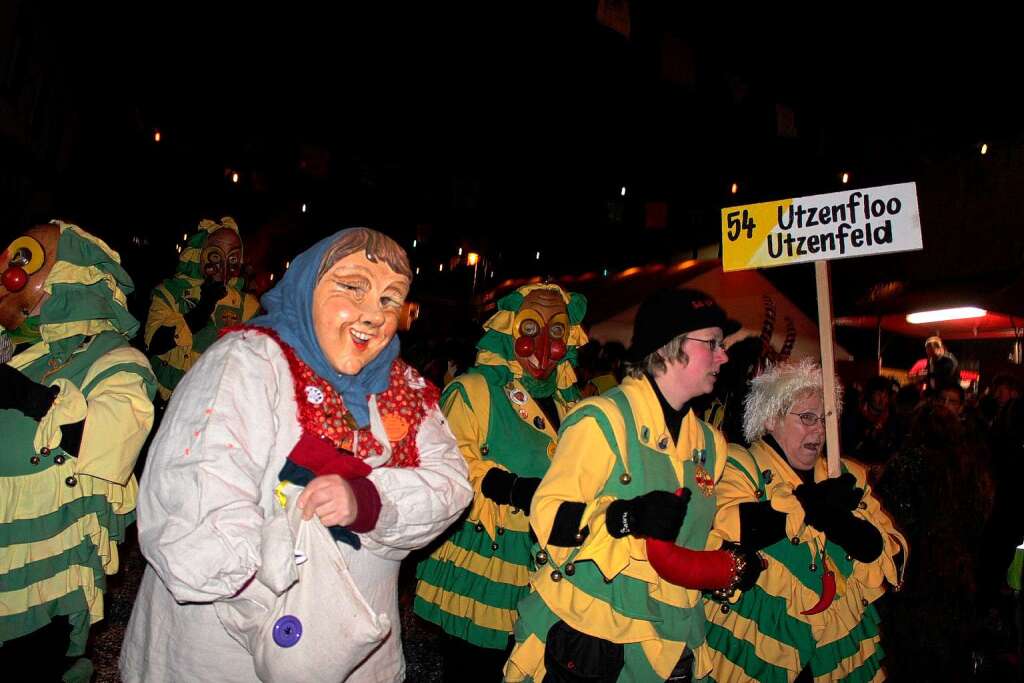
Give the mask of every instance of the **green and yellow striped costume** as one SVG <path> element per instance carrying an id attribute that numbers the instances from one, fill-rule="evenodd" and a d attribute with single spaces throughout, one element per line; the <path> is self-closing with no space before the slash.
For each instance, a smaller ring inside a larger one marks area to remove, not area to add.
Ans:
<path id="1" fill-rule="evenodd" d="M 258 298 L 244 292 L 244 279 L 232 278 L 227 284 L 227 293 L 217 304 L 210 323 L 193 335 L 183 316 L 190 311 L 199 299 L 204 276 L 201 267 L 201 254 L 210 235 L 218 229 L 225 228 L 238 232 L 237 224 L 231 218 L 223 218 L 220 223 L 208 220 L 200 221 L 198 232 L 189 239 L 180 257 L 175 276 L 164 281 L 154 289 L 144 331 L 144 342 L 149 346 L 156 331 L 165 326 L 174 327 L 176 347 L 162 354 L 151 356 L 152 366 L 158 380 L 161 398 L 168 400 L 183 376 L 195 363 L 203 352 L 217 339 L 221 329 L 244 323 L 257 315 L 259 311 Z"/>
<path id="2" fill-rule="evenodd" d="M 529 589 L 528 578 L 534 567 L 529 522 L 524 512 L 507 505 L 499 505 L 482 495 L 481 482 L 491 468 L 500 467 L 522 477 L 543 477 L 557 442 L 557 432 L 532 396 L 544 394 L 530 377 L 525 380 L 512 350 L 512 317 L 524 295 L 537 288 L 556 289 L 551 285 L 525 286 L 499 304 L 505 308 L 485 323 L 486 334 L 479 344 L 478 365 L 446 386 L 440 403 L 469 467 L 469 478 L 476 494 L 467 516 L 438 550 L 419 565 L 414 611 L 423 618 L 441 626 L 448 633 L 483 648 L 506 649 L 517 617 L 516 606 Z M 562 292 L 569 309 L 568 353 L 550 378 L 550 391 L 561 421 L 579 396 L 572 367 L 576 360 L 576 348 L 587 340 L 578 324 L 585 310 L 585 303 Z"/>
<path id="3" fill-rule="evenodd" d="M 802 482 L 781 454 L 762 440 L 747 449 L 730 444 L 727 466 L 718 490 L 719 506 L 711 542 L 740 541 L 739 504 L 768 500 L 774 509 L 787 514 L 787 537 L 761 551 L 769 564 L 753 589 L 744 593 L 725 610 L 718 603 L 707 602 L 708 642 L 713 652 L 713 680 L 738 681 L 788 682 L 809 666 L 816 681 L 872 681 L 885 679 L 881 664 L 884 654 L 879 644 L 879 616 L 872 603 L 886 591 L 886 584 L 897 586 L 900 574 L 895 558 L 902 551 L 904 562 L 907 558 L 906 541 L 895 529 L 866 484 L 863 467 L 846 461 L 843 468 L 857 478 L 857 486 L 864 488 L 863 508 L 853 513 L 876 526 L 883 536 L 883 553 L 870 564 L 853 561 L 843 549 L 803 522 L 803 510 L 791 491 Z M 822 574 L 826 567 L 836 572 L 838 590 L 832 605 L 817 615 L 800 615 L 818 603 L 822 588 Z M 815 482 L 827 477 L 827 464 L 822 457 L 815 467 Z"/>
<path id="4" fill-rule="evenodd" d="M 609 504 L 618 499 L 631 499 L 654 490 L 674 491 L 683 485 L 691 490 L 692 497 L 676 543 L 691 549 L 704 550 L 716 509 L 714 491 L 703 492 L 694 477 L 701 466 L 717 481 L 724 466 L 725 439 L 690 411 L 682 423 L 678 444 L 669 432 L 658 398 L 648 379 L 628 378 L 607 394 L 582 401 L 563 424 L 556 453 L 548 472 L 536 494 L 530 520 L 538 539 L 537 549 L 546 552 L 546 562 L 530 577 L 533 591 L 520 602 L 515 646 L 505 670 L 506 680 L 541 682 L 546 674 L 544 658 L 547 633 L 560 620 L 577 631 L 624 646 L 625 665 L 617 680 L 662 682 L 670 675 L 688 647 L 694 654 L 694 677 L 706 676 L 710 671 L 710 656 L 705 643 L 705 618 L 700 591 L 683 588 L 662 580 L 648 562 L 645 541 L 634 537 L 614 538 L 607 531 L 604 517 Z M 559 506 L 566 501 L 586 503 L 582 524 L 590 530 L 580 548 L 569 548 L 547 545 Z"/>
<path id="5" fill-rule="evenodd" d="M 57 259 L 44 285 L 50 295 L 39 315 L 41 339 L 8 363 L 36 382 L 61 388 L 50 411 L 37 423 L 17 410 L 0 410 L 0 622 L 0 642 L 15 639 L 41 629 L 57 616 L 67 615 L 73 628 L 68 656 L 84 654 L 90 624 L 102 619 L 105 576 L 118 570 L 117 544 L 134 518 L 137 485 L 132 468 L 152 425 L 156 382 L 145 357 L 127 342 L 138 331 L 138 323 L 125 308 L 125 295 L 132 291 L 132 281 L 120 265 L 119 258 L 105 243 L 74 226 L 61 223 Z M 77 458 L 61 450 L 61 426 L 85 421 Z"/>

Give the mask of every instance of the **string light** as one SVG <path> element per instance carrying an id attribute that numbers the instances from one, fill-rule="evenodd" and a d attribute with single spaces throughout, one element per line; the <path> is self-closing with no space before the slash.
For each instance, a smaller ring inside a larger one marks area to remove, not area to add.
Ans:
<path id="1" fill-rule="evenodd" d="M 156 143 L 160 143 L 162 138 L 161 133 L 159 129 L 158 129 L 154 131 L 154 140 Z"/>
<path id="2" fill-rule="evenodd" d="M 980 151 L 981 155 L 986 155 L 988 150 L 988 146 L 986 142 L 981 145 Z"/>
<path id="3" fill-rule="evenodd" d="M 732 183 L 730 191 L 731 191 L 731 194 L 737 194 L 738 190 L 738 184 L 734 182 L 735 183 Z"/>

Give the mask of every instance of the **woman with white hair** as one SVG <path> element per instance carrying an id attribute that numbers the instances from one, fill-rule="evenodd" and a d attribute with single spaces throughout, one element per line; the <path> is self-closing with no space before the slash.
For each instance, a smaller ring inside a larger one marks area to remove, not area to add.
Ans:
<path id="1" fill-rule="evenodd" d="M 828 478 L 823 449 L 825 442 L 825 416 L 821 366 L 809 360 L 773 366 L 753 380 L 745 403 L 744 430 L 750 449 L 731 444 L 725 472 L 717 488 L 718 508 L 710 542 L 735 542 L 763 554 L 768 564 L 755 586 L 730 602 L 706 602 L 707 640 L 713 652 L 713 678 L 718 681 L 883 680 L 878 614 L 872 603 L 884 593 L 887 585 L 898 586 L 907 543 L 892 526 L 867 484 L 862 466 L 844 461 L 839 478 Z"/>

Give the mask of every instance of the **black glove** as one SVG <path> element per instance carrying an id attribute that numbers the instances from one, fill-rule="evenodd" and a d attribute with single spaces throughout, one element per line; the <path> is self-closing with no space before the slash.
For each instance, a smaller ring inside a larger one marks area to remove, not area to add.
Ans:
<path id="1" fill-rule="evenodd" d="M 218 301 L 226 295 L 227 289 L 223 282 L 212 280 L 205 280 L 201 286 L 200 299 L 193 309 L 184 315 L 186 323 L 191 331 L 195 333 L 204 328 L 209 322 Z"/>
<path id="2" fill-rule="evenodd" d="M 786 538 L 786 514 L 773 509 L 769 501 L 741 503 L 738 507 L 740 520 L 740 540 L 743 545 L 754 550 L 760 550 Z"/>
<path id="3" fill-rule="evenodd" d="M 765 568 L 765 562 L 759 554 L 755 551 L 738 544 L 732 543 L 724 543 L 721 549 L 730 550 L 738 554 L 742 559 L 744 565 L 740 573 L 739 579 L 736 585 L 736 589 L 744 592 L 750 590 L 756 584 L 759 577 Z"/>
<path id="4" fill-rule="evenodd" d="M 840 477 L 827 479 L 817 483 L 800 485 L 793 491 L 804 510 L 806 523 L 822 531 L 822 524 L 827 524 L 827 520 L 840 516 L 855 509 L 863 496 L 864 490 L 856 486 L 856 481 L 852 474 L 844 473 Z"/>
<path id="5" fill-rule="evenodd" d="M 161 355 L 175 348 L 177 344 L 176 339 L 176 331 L 174 327 L 170 326 L 162 326 L 156 330 L 151 338 L 148 349 L 151 354 L 157 356 Z"/>
<path id="6" fill-rule="evenodd" d="M 872 562 L 880 556 L 884 548 L 883 539 L 879 530 L 868 521 L 855 517 L 851 512 L 847 512 L 833 519 L 829 519 L 821 531 L 826 534 L 827 538 L 841 547 L 854 559 L 861 562 Z"/>
<path id="7" fill-rule="evenodd" d="M 541 478 L 517 477 L 511 488 L 509 497 L 511 505 L 522 510 L 525 514 L 529 514 L 532 499 L 541 482 Z"/>
<path id="8" fill-rule="evenodd" d="M 481 483 L 481 491 L 484 496 L 498 504 L 508 505 L 511 501 L 511 492 L 517 478 L 514 474 L 498 467 L 492 467 L 484 477 Z"/>
<path id="9" fill-rule="evenodd" d="M 681 497 L 666 491 L 652 491 L 638 497 L 626 500 L 616 500 L 609 505 L 606 514 L 606 525 L 609 532 L 614 538 L 621 538 L 628 534 L 637 537 L 648 537 L 670 541 L 675 541 L 683 522 L 691 495 L 689 489 L 684 489 Z"/>
<path id="10" fill-rule="evenodd" d="M 28 417 L 38 421 L 47 413 L 59 392 L 59 387 L 43 385 L 32 380 L 10 365 L 0 365 L 0 409 L 11 409 L 18 410 Z"/>

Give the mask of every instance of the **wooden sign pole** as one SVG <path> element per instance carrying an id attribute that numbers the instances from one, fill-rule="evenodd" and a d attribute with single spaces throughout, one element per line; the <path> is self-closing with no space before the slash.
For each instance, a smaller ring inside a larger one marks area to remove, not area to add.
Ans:
<path id="1" fill-rule="evenodd" d="M 829 261 L 815 261 L 815 271 L 822 370 L 823 383 L 828 473 L 829 477 L 837 477 L 841 474 L 840 463 L 838 416 L 836 402 L 833 324 Z"/>

